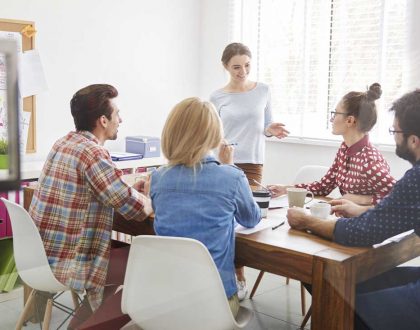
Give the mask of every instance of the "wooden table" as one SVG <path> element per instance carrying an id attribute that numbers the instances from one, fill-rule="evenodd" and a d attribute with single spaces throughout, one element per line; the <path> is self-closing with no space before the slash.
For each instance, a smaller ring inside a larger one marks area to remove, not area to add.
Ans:
<path id="1" fill-rule="evenodd" d="M 302 281 L 312 285 L 312 312 L 311 329 L 353 329 L 354 315 L 355 289 L 356 284 L 393 268 L 420 255 L 420 238 L 414 233 L 398 243 L 392 243 L 376 249 L 370 248 L 357 248 L 345 247 L 308 233 L 291 229 L 287 223 L 275 230 L 268 229 L 249 235 L 236 234 L 236 260 L 239 264 Z M 128 234 L 136 235 L 143 234 L 153 234 L 152 221 L 148 220 L 143 223 L 124 220 L 121 216 L 116 214 L 114 218 L 114 230 L 122 231 Z M 269 210 L 268 218 L 284 218 L 284 210 Z"/>
<path id="2" fill-rule="evenodd" d="M 323 239 L 311 234 L 291 229 L 287 223 L 275 230 L 268 229 L 249 235 L 236 234 L 236 260 L 239 264 L 302 281 L 312 285 L 312 315 L 311 328 L 324 330 L 331 329 L 353 329 L 354 315 L 355 289 L 356 284 L 393 268 L 420 255 L 420 238 L 414 233 L 398 243 L 392 243 L 376 249 L 370 248 L 355 248 L 345 247 Z M 113 229 L 130 235 L 153 234 L 153 220 L 147 220 L 143 222 L 127 221 L 120 215 L 116 213 L 114 217 Z M 284 218 L 284 210 L 269 210 L 268 218 Z M 25 188 L 25 206 L 31 194 L 31 188 Z"/>
<path id="3" fill-rule="evenodd" d="M 267 229 L 250 235 L 236 235 L 236 260 L 239 264 L 302 281 L 312 285 L 312 312 L 311 329 L 353 329 L 354 315 L 355 290 L 356 284 L 393 268 L 420 255 L 420 240 L 418 236 L 413 234 L 398 243 L 392 243 L 376 249 L 370 248 L 355 248 L 345 247 L 320 238 L 311 234 L 291 229 L 287 223 L 276 230 Z M 269 218 L 284 217 L 284 211 L 278 210 L 269 210 Z"/>

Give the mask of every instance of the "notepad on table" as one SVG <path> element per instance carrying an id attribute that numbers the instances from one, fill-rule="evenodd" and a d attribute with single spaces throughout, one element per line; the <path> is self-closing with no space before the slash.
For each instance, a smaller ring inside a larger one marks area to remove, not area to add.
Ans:
<path id="1" fill-rule="evenodd" d="M 285 216 L 283 220 L 283 218 L 267 219 L 262 219 L 255 227 L 249 228 L 243 226 L 239 224 L 236 225 L 235 230 L 236 233 L 248 235 L 268 228 L 271 228 L 286 220 Z"/>
<path id="2" fill-rule="evenodd" d="M 407 236 L 413 233 L 414 231 L 414 229 L 407 231 L 396 235 L 386 239 L 383 242 L 376 244 L 373 245 L 374 248 L 377 248 L 381 246 L 386 245 L 393 242 L 398 242 L 405 238 Z"/>

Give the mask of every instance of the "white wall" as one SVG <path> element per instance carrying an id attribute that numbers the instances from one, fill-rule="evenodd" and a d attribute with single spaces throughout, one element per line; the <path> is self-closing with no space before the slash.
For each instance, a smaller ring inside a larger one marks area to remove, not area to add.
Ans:
<path id="1" fill-rule="evenodd" d="M 211 92 L 225 85 L 227 81 L 227 77 L 221 62 L 221 57 L 224 47 L 230 42 L 229 37 L 229 4 L 230 0 L 202 0 L 201 25 L 201 31 L 202 45 L 200 55 L 200 65 L 199 70 L 200 74 L 199 87 L 199 95 L 204 99 L 209 99 Z"/>
<path id="2" fill-rule="evenodd" d="M 77 90 L 91 83 L 110 83 L 118 89 L 120 94 L 117 100 L 123 119 L 119 132 L 119 139 L 115 142 L 106 142 L 110 149 L 124 149 L 123 137 L 127 135 L 150 135 L 159 136 L 167 114 L 175 103 L 186 97 L 197 95 L 199 91 L 200 25 L 201 2 L 194 0 L 59 0 L 0 0 L 0 17 L 4 18 L 34 21 L 37 29 L 36 46 L 40 53 L 49 89 L 37 97 L 37 153 L 24 158 L 28 160 L 43 158 L 47 153 L 55 140 L 74 128 L 69 106 L 70 99 Z"/>

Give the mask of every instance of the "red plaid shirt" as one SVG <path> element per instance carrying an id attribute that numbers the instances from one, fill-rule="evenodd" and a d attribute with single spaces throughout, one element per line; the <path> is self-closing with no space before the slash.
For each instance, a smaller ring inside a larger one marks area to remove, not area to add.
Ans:
<path id="1" fill-rule="evenodd" d="M 93 310 L 101 304 L 108 264 L 110 249 L 110 240 L 114 208 L 126 218 L 142 220 L 151 212 L 151 204 L 149 199 L 129 186 L 121 179 L 122 171 L 115 167 L 107 150 L 102 147 L 95 136 L 88 131 L 72 132 L 57 141 L 50 152 L 41 174 L 29 211 L 40 232 L 51 268 L 57 279 L 64 284 L 79 292 L 86 291 Z"/>
<path id="2" fill-rule="evenodd" d="M 338 151 L 335 159 L 332 165 L 324 177 L 319 181 L 307 184 L 303 183 L 295 186 L 305 188 L 311 191 L 316 195 L 325 196 L 329 194 L 335 187 L 339 187 L 341 194 L 351 193 L 349 194 L 372 195 L 372 203 L 376 204 L 384 197 L 389 194 L 396 181 L 390 174 L 390 170 L 389 166 L 381 154 L 369 141 L 368 135 L 364 135 L 366 136 L 349 148 L 343 141 Z"/>

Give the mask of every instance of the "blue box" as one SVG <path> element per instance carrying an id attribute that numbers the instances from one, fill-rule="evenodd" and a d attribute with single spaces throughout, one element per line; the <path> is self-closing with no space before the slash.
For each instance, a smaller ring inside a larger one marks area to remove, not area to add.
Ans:
<path id="1" fill-rule="evenodd" d="M 146 136 L 126 136 L 126 152 L 138 154 L 142 154 L 143 158 L 158 157 L 160 156 L 160 139 L 156 137 Z"/>

